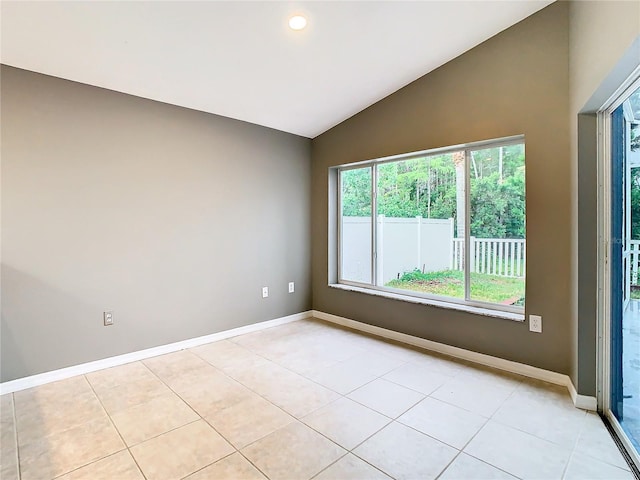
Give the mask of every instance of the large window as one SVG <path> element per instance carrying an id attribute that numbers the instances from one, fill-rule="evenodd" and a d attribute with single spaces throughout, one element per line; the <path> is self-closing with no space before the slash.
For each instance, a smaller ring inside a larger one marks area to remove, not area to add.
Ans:
<path id="1" fill-rule="evenodd" d="M 523 136 L 509 138 L 341 166 L 338 170 L 339 188 L 339 283 L 519 313 L 524 310 L 526 265 L 525 215 L 525 151 Z"/>

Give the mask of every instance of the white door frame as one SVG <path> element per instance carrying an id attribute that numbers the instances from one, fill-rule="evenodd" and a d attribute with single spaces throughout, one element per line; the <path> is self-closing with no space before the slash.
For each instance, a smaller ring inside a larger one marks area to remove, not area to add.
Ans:
<path id="1" fill-rule="evenodd" d="M 640 65 L 605 103 L 597 113 L 598 132 L 598 169 L 597 174 L 598 182 L 598 243 L 597 328 L 597 356 L 598 360 L 597 371 L 597 395 L 598 411 L 606 416 L 623 445 L 636 464 L 640 469 L 640 454 L 636 451 L 628 437 L 611 411 L 610 398 L 610 376 L 611 354 L 610 348 L 611 334 L 610 324 L 611 294 L 611 277 L 609 257 L 611 236 L 611 190 L 611 114 L 617 108 L 640 86 Z"/>

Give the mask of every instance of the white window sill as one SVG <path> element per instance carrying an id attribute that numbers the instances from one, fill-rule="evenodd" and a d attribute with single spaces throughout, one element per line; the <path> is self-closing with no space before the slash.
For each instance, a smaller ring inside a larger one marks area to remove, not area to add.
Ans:
<path id="1" fill-rule="evenodd" d="M 451 310 L 456 310 L 479 315 L 487 316 L 521 322 L 525 321 L 525 315 L 521 313 L 516 313 L 490 309 L 467 305 L 453 303 L 431 299 L 422 298 L 365 288 L 342 284 L 329 284 L 328 286 L 332 288 L 388 298 L 409 303 L 428 305 Z"/>

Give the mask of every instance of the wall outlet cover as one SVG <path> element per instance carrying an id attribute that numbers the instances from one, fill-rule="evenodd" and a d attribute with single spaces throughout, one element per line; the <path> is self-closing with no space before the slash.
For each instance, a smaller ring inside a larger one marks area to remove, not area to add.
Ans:
<path id="1" fill-rule="evenodd" d="M 542 333 L 542 317 L 538 315 L 529 315 L 529 330 L 532 332 L 538 333 Z"/>

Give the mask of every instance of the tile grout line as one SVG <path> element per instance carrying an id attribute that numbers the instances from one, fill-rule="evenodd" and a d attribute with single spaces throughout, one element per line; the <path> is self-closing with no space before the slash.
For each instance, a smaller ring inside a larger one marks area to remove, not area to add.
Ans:
<path id="1" fill-rule="evenodd" d="M 134 456 L 125 440 L 110 415 L 94 388 L 94 387 L 88 378 L 86 374 L 82 374 L 84 379 L 89 386 L 94 395 L 100 404 L 110 423 L 113 427 L 120 438 L 125 448 L 133 460 L 144 479 L 147 480 L 147 477 Z M 103 457 L 88 464 L 94 463 L 107 457 Z"/>
<path id="2" fill-rule="evenodd" d="M 92 461 L 86 464 L 73 468 L 73 469 L 55 476 L 53 480 L 59 479 L 69 474 L 77 471 L 88 466 L 93 465 L 93 464 L 111 457 L 123 452 L 127 450 L 126 448 L 119 450 L 110 454 L 100 458 Z"/>
<path id="3" fill-rule="evenodd" d="M 522 381 L 519 381 L 517 386 L 499 405 L 489 417 L 485 417 L 486 419 L 482 426 L 474 433 L 464 445 L 460 448 L 455 456 L 439 474 L 436 478 L 436 480 L 440 477 L 463 452 L 468 455 L 494 468 L 504 472 L 517 478 L 521 478 L 515 475 L 472 455 L 464 451 L 466 448 L 473 440 L 485 427 L 492 419 L 493 417 L 498 411 L 515 393 L 522 384 Z M 429 396 L 431 399 L 439 400 L 437 398 Z M 442 401 L 450 405 L 455 406 L 443 400 Z M 471 412 L 482 416 L 484 416 L 475 412 Z"/>
<path id="4" fill-rule="evenodd" d="M 16 409 L 15 400 L 15 394 L 11 392 L 11 401 L 13 422 L 14 432 L 14 440 L 16 448 L 16 453 L 15 455 L 17 464 L 16 468 L 18 475 L 18 479 L 22 479 L 22 470 L 20 462 L 20 450 L 19 441 L 18 426 Z"/>
<path id="5" fill-rule="evenodd" d="M 384 354 L 384 352 L 377 352 L 379 355 L 402 362 L 397 366 L 376 376 L 369 381 L 355 388 L 346 394 L 344 394 L 317 382 L 303 374 L 292 370 L 287 367 L 282 365 L 275 360 L 266 357 L 260 353 L 237 342 L 232 342 L 236 345 L 286 370 L 318 384 L 323 387 L 333 391 L 342 397 L 352 401 L 385 417 L 390 421 L 367 437 L 351 449 L 348 449 L 344 447 L 306 423 L 300 418 L 293 416 L 294 419 L 321 435 L 339 447 L 344 449 L 346 453 L 324 468 L 311 478 L 314 478 L 322 472 L 349 454 L 353 455 L 377 470 L 392 478 L 388 473 L 381 470 L 356 454 L 354 450 L 385 428 L 395 422 L 404 426 L 397 419 L 413 408 L 419 403 L 430 396 L 423 393 L 403 385 L 384 378 L 383 377 L 394 371 L 407 365 L 411 365 L 420 369 L 420 366 L 408 360 Z M 418 401 L 412 404 L 403 411 L 395 418 L 382 413 L 347 396 L 354 391 L 359 389 L 379 379 L 387 381 L 401 387 L 422 395 Z M 455 449 L 455 448 L 445 443 L 440 440 L 423 433 L 407 425 L 406 426 L 417 432 Z M 304 417 L 308 416 L 325 407 L 340 400 L 339 398 L 308 413 Z M 221 370 L 221 372 L 233 380 L 238 382 L 247 388 L 253 391 L 250 387 L 230 376 L 225 372 Z M 215 368 L 219 370 L 216 366 L 210 363 L 204 358 L 199 355 L 195 352 L 191 352 Z M 455 379 L 458 374 L 452 376 L 440 374 L 444 376 L 450 377 L 447 381 Z M 266 437 L 266 436 L 252 442 L 244 447 L 245 448 L 254 443 Z M 278 406 L 272 403 L 268 398 L 264 399 L 279 408 Z M 434 389 L 431 393 L 441 387 L 444 383 Z M 343 362 L 338 360 L 333 366 Z M 389 342 L 382 340 L 383 345 Z M 355 357 L 355 355 L 345 360 L 346 361 Z M 432 373 L 438 374 L 438 372 L 432 371 Z M 459 450 L 454 460 L 460 452 Z M 210 344 L 217 343 L 212 341 Z M 285 413 L 289 414 L 286 410 Z"/>
<path id="6" fill-rule="evenodd" d="M 191 476 L 213 465 L 218 462 L 228 458 L 236 453 L 240 453 L 236 450 L 235 451 L 228 454 L 198 469 L 182 477 L 180 477 L 180 480 L 185 480 L 189 478 Z"/>
<path id="7" fill-rule="evenodd" d="M 325 471 L 338 462 L 342 459 L 349 455 L 349 451 L 348 450 L 345 454 L 340 456 L 340 457 L 323 468 L 318 472 L 310 477 L 308 480 L 313 480 L 315 479 Z"/>
<path id="8" fill-rule="evenodd" d="M 577 446 L 581 438 L 583 433 L 587 427 L 587 420 L 589 412 L 585 411 L 584 414 L 583 423 L 580 429 L 580 431 L 574 442 L 568 460 L 566 464 L 561 478 L 565 478 L 568 468 L 569 464 L 573 458 L 576 454 L 585 456 L 595 461 L 603 463 L 612 467 L 627 471 L 632 475 L 634 474 L 630 470 L 624 469 L 617 465 L 585 453 L 584 454 L 577 451 Z M 598 415 L 598 420 L 604 425 L 604 423 Z M 608 431 L 606 432 L 610 435 Z"/>
<path id="9" fill-rule="evenodd" d="M 265 400 L 291 417 L 296 421 L 309 428 L 326 439 L 345 451 L 346 453 L 314 475 L 313 478 L 350 453 L 360 458 L 352 451 L 387 426 L 393 423 L 394 419 L 354 400 L 341 393 L 320 384 L 317 384 L 332 391 L 341 397 L 325 405 L 319 407 L 309 412 L 300 418 L 288 412 L 244 383 L 232 377 L 224 371 L 209 362 L 195 352 L 190 352 L 232 380 L 240 384 Z M 390 420 L 389 422 L 351 449 L 347 449 L 311 426 L 304 422 L 302 418 L 306 417 L 334 403 L 343 398 L 350 400 L 383 416 Z M 250 349 L 239 343 L 233 342 L 235 345 L 239 346 L 256 355 L 290 372 L 307 379 L 307 377 L 289 369 L 251 349 Z M 246 448 L 263 439 L 275 432 L 284 428 L 292 424 L 293 422 L 277 429 L 270 433 L 251 442 L 242 448 Z M 262 473 L 268 478 L 270 478 L 244 455 L 241 450 L 236 450 Z M 386 372 L 379 376 L 369 381 L 365 385 L 370 383 L 380 378 L 390 372 Z M 360 459 L 380 471 L 383 471 L 363 459 Z M 408 363 L 408 361 L 397 367 L 397 368 Z M 409 409 L 414 407 L 414 403 Z M 361 387 L 355 388 L 354 391 Z M 386 476 L 388 473 L 383 472 Z M 421 398 L 418 403 L 423 400 Z"/>
<path id="10" fill-rule="evenodd" d="M 399 418 L 427 398 L 431 398 L 444 403 L 463 410 L 471 412 L 471 411 L 448 402 L 444 400 L 432 397 L 433 394 L 453 379 L 459 378 L 460 372 L 452 376 L 441 385 L 435 388 L 430 394 L 426 395 L 422 392 L 385 378 L 385 376 L 394 371 L 407 365 L 412 365 L 419 368 L 421 367 L 415 363 L 387 355 L 383 352 L 376 352 L 383 356 L 395 359 L 404 363 L 386 372 L 380 374 L 373 379 L 345 394 L 341 393 L 318 382 L 304 374 L 291 369 L 245 346 L 230 339 L 221 339 L 228 340 L 235 345 L 299 377 L 309 381 L 337 394 L 338 398 L 326 404 L 316 408 L 300 417 L 290 413 L 250 387 L 233 377 L 223 370 L 217 367 L 196 353 L 190 348 L 186 348 L 181 351 L 188 350 L 190 354 L 199 359 L 227 378 L 240 385 L 264 400 L 290 417 L 295 421 L 309 428 L 347 452 L 325 467 L 312 478 L 314 478 L 336 463 L 351 453 L 357 458 L 387 475 L 387 473 L 358 456 L 353 451 L 382 430 L 395 422 L 400 425 L 407 427 L 446 445 L 443 441 L 429 435 L 399 421 Z M 306 424 L 302 419 L 322 409 L 327 407 L 343 398 L 349 400 L 375 412 L 390 420 L 390 421 L 370 435 L 364 440 L 351 449 L 344 448 L 328 437 L 311 426 Z M 384 380 L 420 394 L 423 397 L 394 418 L 390 417 L 347 396 L 359 389 L 379 379 Z M 167 431 L 131 446 L 133 447 L 195 422 L 202 420 L 209 426 L 234 448 L 234 452 L 224 456 L 209 464 L 195 471 L 188 474 L 184 479 L 232 455 L 237 452 L 260 472 L 265 474 L 255 465 L 205 418 L 201 415 L 186 401 L 167 383 L 145 364 L 143 360 L 139 360 L 140 363 L 156 378 L 163 384 L 195 413 L 198 419 Z M 496 415 L 505 404 L 518 392 L 525 383 L 522 379 L 515 388 L 496 408 L 490 416 L 486 419 L 484 423 L 465 444 L 448 464 L 444 468 L 438 475 L 439 478 L 463 452 L 470 456 L 485 464 L 502 471 L 505 471 L 491 464 L 464 451 L 467 447 L 485 426 L 491 421 L 547 442 L 554 444 L 556 443 L 515 427 L 502 423 L 495 419 Z M 146 478 L 127 444 L 103 404 L 86 375 L 83 375 L 90 387 L 122 441 L 142 475 Z M 19 478 L 21 478 L 21 473 L 19 457 L 17 417 L 15 399 L 12 392 L 12 403 L 14 426 L 14 433 L 16 444 L 16 454 L 18 458 L 18 470 Z M 577 445 L 580 438 L 586 427 L 586 423 L 583 423 L 582 427 L 571 448 L 569 456 L 563 470 L 563 476 L 565 475 L 569 463 L 576 452 Z M 61 474 L 64 475 L 114 455 L 125 450 L 118 451 L 88 463 L 68 472 Z M 272 432 L 243 447 L 245 448 L 272 434 Z M 202 346 L 215 345 L 219 340 L 202 345 Z M 350 358 L 337 362 L 332 365 L 337 365 L 354 357 L 348 357 Z M 292 424 L 290 423 L 273 431 L 273 432 Z M 239 339 L 245 335 L 240 335 L 232 338 Z M 431 356 L 428 352 L 419 352 L 424 353 Z M 455 363 L 462 363 L 458 361 L 454 360 Z M 383 340 L 383 343 L 389 343 Z"/>
<path id="11" fill-rule="evenodd" d="M 195 352 L 191 351 L 191 353 L 199 358 L 231 380 L 241 385 L 273 406 L 292 418 L 295 421 L 280 427 L 266 435 L 252 441 L 240 449 L 235 450 L 268 479 L 270 477 L 250 460 L 241 450 L 247 448 L 277 431 L 287 427 L 297 422 L 312 430 L 325 438 L 329 441 L 346 451 L 346 453 L 330 464 L 331 465 L 348 454 L 349 451 L 309 425 L 304 422 L 299 418 L 273 402 L 241 381 L 231 376 L 226 372 L 218 367 L 212 364 L 205 358 L 199 355 Z M 261 358 L 303 378 L 308 379 L 305 376 L 289 369 L 251 349 L 236 342 L 232 342 L 237 346 Z M 304 415 L 305 417 L 345 397 L 340 393 L 333 390 L 329 389 L 341 397 L 311 411 Z M 313 382 L 325 388 L 327 387 L 317 383 Z M 209 345 L 217 342 L 211 342 Z M 202 418 L 209 423 L 204 417 Z M 319 471 L 314 477 L 320 473 Z"/>
<path id="12" fill-rule="evenodd" d="M 525 382 L 520 380 L 519 384 L 503 401 L 487 419 L 485 423 L 478 430 L 465 444 L 460 451 L 460 453 L 464 453 L 469 456 L 507 474 L 519 479 L 522 478 L 515 474 L 501 468 L 475 456 L 468 452 L 464 451 L 473 440 L 486 426 L 500 409 L 518 390 Z M 508 425 L 505 425 L 496 421 L 496 423 L 532 436 L 541 440 L 548 441 L 537 436 Z"/>
<path id="13" fill-rule="evenodd" d="M 235 451 L 218 459 L 189 474 L 182 478 L 186 478 L 216 463 L 221 460 L 230 456 L 237 452 L 260 472 L 268 478 L 266 474 L 261 470 L 252 462 L 227 438 L 219 431 L 204 417 L 193 407 L 165 381 L 161 377 L 142 361 L 140 361 L 149 372 L 161 382 L 196 414 L 199 418 L 199 419 L 171 430 L 172 431 L 192 423 L 202 420 L 230 445 Z M 189 353 L 200 359 L 217 371 L 251 391 L 257 395 L 258 395 L 243 384 L 228 376 L 223 372 L 198 355 L 190 349 L 183 349 L 189 351 Z M 165 432 L 153 438 L 156 438 L 169 432 Z"/>
<path id="14" fill-rule="evenodd" d="M 267 397 L 252 388 L 243 382 L 233 377 L 223 370 L 212 364 L 206 359 L 194 352 L 190 352 L 205 362 L 219 372 L 234 382 L 242 386 L 291 417 L 297 420 L 301 420 L 296 416 L 289 412 L 282 407 L 276 404 Z M 280 367 L 292 373 L 297 375 L 306 380 L 308 379 L 300 374 L 286 368 L 277 363 L 250 350 L 248 350 L 275 365 Z M 338 399 L 331 401 L 308 412 L 304 416 L 309 415 L 330 404 L 338 400 Z M 312 382 L 342 397 L 345 396 L 340 393 L 319 384 Z"/>

